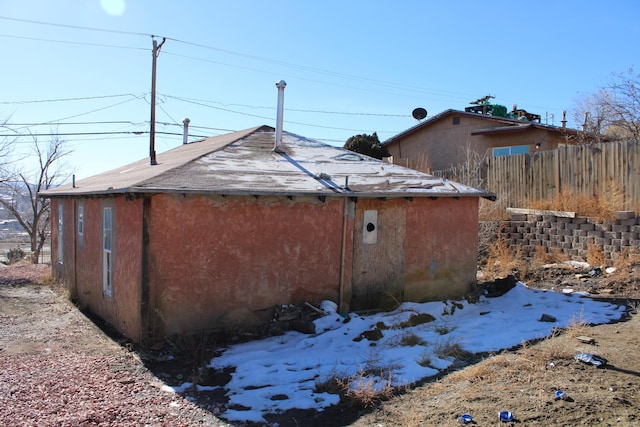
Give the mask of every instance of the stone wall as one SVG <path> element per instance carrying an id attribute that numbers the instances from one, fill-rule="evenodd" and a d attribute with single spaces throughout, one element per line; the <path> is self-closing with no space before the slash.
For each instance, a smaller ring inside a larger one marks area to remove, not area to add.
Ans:
<path id="1" fill-rule="evenodd" d="M 594 218 L 577 216 L 572 212 L 542 211 L 510 208 L 511 219 L 504 222 L 500 234 L 512 249 L 520 249 L 524 257 L 531 257 L 540 248 L 544 248 L 545 253 L 559 252 L 563 253 L 574 259 L 586 260 L 589 250 L 601 251 L 605 259 L 614 260 L 618 254 L 627 251 L 638 251 L 640 247 L 640 218 L 632 211 L 615 212 L 615 220 L 601 221 Z"/>

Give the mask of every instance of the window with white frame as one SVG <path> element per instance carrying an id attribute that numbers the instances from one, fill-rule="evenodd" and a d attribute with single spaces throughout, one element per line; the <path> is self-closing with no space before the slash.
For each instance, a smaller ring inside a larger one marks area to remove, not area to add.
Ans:
<path id="1" fill-rule="evenodd" d="M 83 201 L 79 201 L 78 203 L 77 210 L 77 229 L 79 237 L 84 235 L 84 206 Z"/>
<path id="2" fill-rule="evenodd" d="M 518 154 L 524 154 L 529 152 L 529 145 L 519 145 L 517 146 L 495 147 L 493 149 L 493 156 L 506 156 Z"/>
<path id="3" fill-rule="evenodd" d="M 58 257 L 58 262 L 62 264 L 64 260 L 64 208 L 63 201 L 59 199 L 58 206 L 58 243 L 57 247 Z"/>
<path id="4" fill-rule="evenodd" d="M 113 270 L 113 216 L 111 207 L 104 207 L 103 212 L 103 288 L 103 292 L 107 295 L 112 296 L 113 280 L 112 276 Z"/>

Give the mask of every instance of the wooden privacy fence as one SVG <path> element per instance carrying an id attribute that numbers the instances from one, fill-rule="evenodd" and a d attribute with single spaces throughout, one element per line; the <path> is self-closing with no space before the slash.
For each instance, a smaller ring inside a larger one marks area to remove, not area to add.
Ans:
<path id="1" fill-rule="evenodd" d="M 564 146 L 552 151 L 546 151 L 508 156 L 489 157 L 483 167 L 477 168 L 478 178 L 467 184 L 479 186 L 496 194 L 499 200 L 509 207 L 521 207 L 526 200 L 539 200 L 552 199 L 561 191 L 570 191 L 593 195 L 606 195 L 615 190 L 624 193 L 624 205 L 619 209 L 640 210 L 640 143 L 634 141 L 575 146 Z M 434 174 L 454 180 L 459 179 L 459 170 L 435 171 Z"/>

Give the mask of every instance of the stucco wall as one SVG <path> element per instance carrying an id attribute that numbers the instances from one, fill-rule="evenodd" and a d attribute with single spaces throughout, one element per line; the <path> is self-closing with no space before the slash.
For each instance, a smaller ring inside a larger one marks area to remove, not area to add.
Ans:
<path id="1" fill-rule="evenodd" d="M 324 202 L 314 198 L 154 195 L 150 200 L 147 213 L 149 264 L 143 265 L 144 199 L 128 200 L 124 197 L 84 199 L 85 236 L 77 236 L 75 217 L 78 200 L 65 199 L 65 263 L 54 263 L 54 270 L 77 295 L 80 302 L 134 340 L 145 340 L 148 326 L 153 337 L 206 330 L 240 328 L 268 321 L 275 306 L 289 303 L 316 302 L 328 299 L 341 303 L 341 310 L 375 309 L 403 300 L 420 301 L 463 296 L 475 281 L 477 249 L 477 198 L 443 198 L 361 199 L 327 198 Z M 110 205 L 114 210 L 114 276 L 112 297 L 102 291 L 102 209 Z M 373 244 L 365 242 L 366 227 L 364 216 L 368 210 L 377 213 L 377 241 Z M 150 325 L 143 324 L 143 271 L 148 271 Z M 52 250 L 55 261 L 57 237 L 54 226 Z"/>
<path id="2" fill-rule="evenodd" d="M 116 198 L 84 199 L 52 199 L 52 224 L 58 224 L 58 203 L 64 203 L 64 250 L 63 263 L 59 262 L 57 226 L 52 227 L 52 269 L 55 277 L 61 280 L 81 307 L 86 307 L 128 336 L 136 340 L 141 339 L 140 301 L 141 264 L 140 259 L 141 248 L 142 210 L 140 201 L 126 201 L 124 197 Z M 113 291 L 111 296 L 104 293 L 102 280 L 103 274 L 102 249 L 103 245 L 102 214 L 104 205 L 113 207 L 114 232 L 113 255 Z M 77 226 L 77 210 L 80 203 L 84 204 L 84 234 L 79 236 Z"/>
<path id="3" fill-rule="evenodd" d="M 356 213 L 353 264 L 353 304 L 351 308 L 355 310 L 389 306 L 399 301 L 422 301 L 461 296 L 468 292 L 471 284 L 475 283 L 477 254 L 478 198 L 440 198 L 434 199 L 416 198 L 411 200 L 405 199 L 383 200 L 358 200 Z M 363 214 L 366 210 L 378 210 L 378 238 L 376 244 L 367 244 L 363 242 L 364 225 Z"/>
<path id="4" fill-rule="evenodd" d="M 476 281 L 478 245 L 478 197 L 461 198 L 414 199 L 407 213 L 407 240 L 405 245 L 406 261 L 405 291 L 406 299 L 415 301 L 428 300 L 436 300 L 461 296 L 467 293 Z"/>
<path id="5" fill-rule="evenodd" d="M 150 268 L 152 288 L 151 299 L 156 308 L 155 329 L 169 334 L 178 333 L 188 329 L 209 329 L 242 327 L 268 320 L 275 305 L 306 302 L 318 302 L 324 299 L 338 300 L 340 278 L 343 219 L 343 200 L 329 199 L 323 203 L 316 198 L 290 199 L 283 197 L 239 197 L 159 195 L 152 198 L 150 221 Z"/>
<path id="6" fill-rule="evenodd" d="M 536 144 L 540 144 L 539 150 L 552 150 L 566 141 L 560 134 L 539 129 L 528 129 L 516 132 L 500 133 L 488 135 L 470 135 L 473 130 L 504 126 L 504 124 L 477 117 L 451 114 L 409 134 L 402 138 L 387 145 L 387 149 L 394 158 L 394 163 L 401 164 L 426 172 L 433 170 L 444 170 L 464 163 L 467 156 L 467 146 L 481 157 L 485 155 L 492 156 L 492 147 L 499 147 L 519 145 L 529 145 L 529 152 L 536 152 Z M 459 117 L 460 123 L 456 125 L 452 124 L 454 117 Z"/>

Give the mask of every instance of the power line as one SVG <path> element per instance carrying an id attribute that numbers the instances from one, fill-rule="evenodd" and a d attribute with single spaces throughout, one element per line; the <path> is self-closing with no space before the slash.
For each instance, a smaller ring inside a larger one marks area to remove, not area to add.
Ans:
<path id="1" fill-rule="evenodd" d="M 96 47 L 101 47 L 122 49 L 137 50 L 141 50 L 145 51 L 149 49 L 133 47 L 125 46 L 119 46 L 103 44 L 91 43 L 72 41 L 60 40 L 46 39 L 30 37 L 10 35 L 4 34 L 0 34 L 0 37 L 20 39 L 26 40 L 37 41 L 41 41 L 45 42 L 66 44 L 87 46 Z"/>
<path id="2" fill-rule="evenodd" d="M 92 125 L 101 124 L 124 124 L 137 125 L 148 124 L 148 122 L 142 122 L 137 123 L 130 121 L 91 121 L 89 122 L 61 122 L 53 123 L 49 122 L 39 123 L 4 123 L 1 127 L 20 126 L 30 127 L 35 126 L 49 126 L 53 125 L 57 126 L 66 125 Z"/>
<path id="3" fill-rule="evenodd" d="M 104 131 L 100 132 L 79 132 L 57 133 L 30 133 L 0 134 L 0 138 L 5 137 L 42 137 L 49 136 L 47 137 L 56 136 L 80 136 L 103 135 L 140 135 L 149 134 L 149 131 Z M 155 133 L 166 135 L 182 135 L 182 133 L 176 132 L 157 132 Z M 206 138 L 210 135 L 194 135 L 190 134 L 189 137 Z"/>
<path id="4" fill-rule="evenodd" d="M 50 26 L 73 29 L 91 31 L 111 33 L 120 34 L 140 36 L 148 36 L 152 37 L 154 35 L 147 33 L 134 32 L 126 31 L 109 29 L 90 27 L 55 23 L 40 21 L 24 19 L 10 17 L 0 16 L 0 19 L 4 20 L 27 23 L 33 24 Z"/>
<path id="5" fill-rule="evenodd" d="M 77 122 L 60 122 L 52 123 L 56 126 L 67 125 L 83 126 L 81 125 L 95 125 L 118 124 L 123 124 L 135 126 L 149 125 L 149 121 L 135 122 L 122 120 L 120 121 L 99 121 Z M 28 127 L 37 126 L 49 126 L 53 124 L 49 122 L 43 123 L 6 123 L 1 127 L 20 126 Z M 204 126 L 190 125 L 188 129 L 198 129 L 219 131 L 228 132 L 233 132 L 238 131 L 233 129 L 217 128 Z M 157 122 L 157 124 L 165 126 L 178 126 L 183 127 L 183 124 L 167 122 Z"/>
<path id="6" fill-rule="evenodd" d="M 321 110 L 295 109 L 288 108 L 287 111 L 320 114 L 346 115 L 359 116 L 395 117 L 407 117 L 407 114 L 370 113 L 352 112 L 331 111 Z M 215 101 L 188 98 L 164 94 L 160 94 L 167 98 L 174 99 L 185 102 L 202 103 L 212 103 L 219 104 L 225 107 L 233 106 L 250 108 L 255 109 L 264 109 L 275 110 L 275 107 L 253 106 L 246 104 L 225 104 Z M 236 111 L 232 110 L 225 110 L 228 111 Z M 262 118 L 262 116 L 256 116 Z"/>
<path id="7" fill-rule="evenodd" d="M 133 32 L 100 28 L 81 26 L 62 24 L 0 16 L 0 19 L 33 24 L 75 29 L 80 30 L 101 32 L 150 37 L 161 37 L 164 39 L 187 45 L 254 60 L 283 66 L 335 77 L 339 78 L 384 86 L 391 88 L 437 94 L 448 94 L 467 95 L 454 92 L 431 89 L 426 89 L 421 87 L 386 81 L 358 76 L 291 63 L 259 56 L 229 50 L 215 47 L 199 43 L 191 42 L 171 37 L 148 33 Z M 253 70 L 263 72 L 265 70 Z M 330 83 L 335 85 L 335 82 Z"/>
<path id="8" fill-rule="evenodd" d="M 139 96 L 132 94 L 116 94 L 114 95 L 86 96 L 84 97 L 62 98 L 53 99 L 35 100 L 9 101 L 0 101 L 0 104 L 24 104 L 37 103 L 58 102 L 79 101 L 110 98 L 122 97 L 126 96 L 139 98 Z M 144 97 L 144 94 L 140 95 Z"/>

